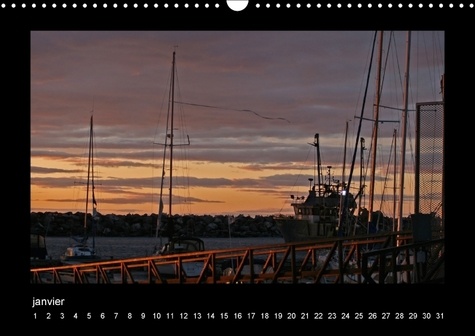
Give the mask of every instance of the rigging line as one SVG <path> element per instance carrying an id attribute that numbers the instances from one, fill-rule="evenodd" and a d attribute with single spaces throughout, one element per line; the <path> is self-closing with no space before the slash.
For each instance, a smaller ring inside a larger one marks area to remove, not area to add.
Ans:
<path id="1" fill-rule="evenodd" d="M 259 117 L 264 119 L 275 120 L 282 120 L 291 123 L 288 119 L 281 117 L 272 117 L 264 116 L 254 111 L 247 109 L 234 109 L 221 107 L 206 105 L 198 104 L 194 103 L 180 102 L 177 101 L 176 104 L 181 104 L 195 106 L 212 108 L 216 109 L 220 109 L 236 111 L 243 112 L 249 112 L 254 114 Z"/>

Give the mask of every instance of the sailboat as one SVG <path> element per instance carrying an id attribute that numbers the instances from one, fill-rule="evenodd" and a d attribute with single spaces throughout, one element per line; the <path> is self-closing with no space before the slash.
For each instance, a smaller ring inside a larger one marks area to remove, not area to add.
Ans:
<path id="1" fill-rule="evenodd" d="M 155 245 L 154 252 L 155 255 L 167 255 L 171 254 L 201 251 L 205 249 L 203 240 L 197 237 L 192 236 L 176 235 L 174 229 L 172 199 L 173 201 L 173 179 L 174 147 L 179 146 L 185 146 L 190 145 L 189 135 L 186 143 L 175 143 L 174 126 L 175 73 L 176 69 L 175 56 L 176 52 L 174 50 L 173 55 L 171 79 L 165 138 L 164 142 L 159 145 L 163 145 L 162 169 L 159 199 L 159 205 L 156 230 L 157 245 Z M 169 182 L 168 195 L 168 213 L 166 218 L 164 212 L 164 186 L 166 174 L 167 158 L 168 162 L 169 174 L 168 178 Z M 167 236 L 168 240 L 164 245 L 162 242 L 162 237 L 163 233 Z"/>
<path id="2" fill-rule="evenodd" d="M 68 264 L 72 264 L 90 262 L 95 262 L 101 260 L 101 257 L 96 254 L 95 243 L 95 223 L 98 219 L 97 212 L 97 203 L 94 192 L 95 187 L 94 182 L 94 157 L 93 148 L 94 144 L 93 139 L 93 116 L 91 115 L 90 120 L 89 143 L 88 165 L 87 172 L 85 208 L 83 227 L 83 234 L 80 236 L 73 236 L 72 239 L 76 242 L 71 246 L 69 246 L 61 257 L 62 263 Z M 92 233 L 92 246 L 87 245 L 88 237 L 88 231 L 89 227 L 88 222 L 90 202 L 92 207 L 92 214 L 90 219 L 91 223 L 90 225 Z"/>

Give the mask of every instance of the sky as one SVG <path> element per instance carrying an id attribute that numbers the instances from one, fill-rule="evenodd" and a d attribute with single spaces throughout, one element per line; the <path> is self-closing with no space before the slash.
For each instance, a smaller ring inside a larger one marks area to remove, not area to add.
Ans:
<path id="1" fill-rule="evenodd" d="M 174 123 L 173 214 L 218 215 L 277 215 L 292 213 L 290 195 L 307 196 L 310 178 L 315 178 L 315 134 L 319 133 L 319 146 L 324 178 L 330 165 L 330 178 L 348 180 L 352 158 L 363 136 L 366 148 L 370 148 L 379 44 L 374 31 L 31 31 L 31 211 L 77 212 L 85 209 L 85 177 L 90 116 L 94 118 L 95 196 L 100 214 L 149 214 L 158 212 L 163 153 L 173 59 L 175 52 Z M 440 31 L 412 31 L 411 37 L 409 81 L 404 214 L 411 214 L 413 185 L 414 104 L 442 100 L 440 83 L 445 67 L 445 48 L 444 33 Z M 383 185 L 393 184 L 394 175 L 384 184 L 381 176 L 391 155 L 394 129 L 401 135 L 407 32 L 402 31 L 383 33 L 383 62 L 380 119 L 378 140 L 375 198 L 394 193 Z M 357 193 L 362 165 L 359 159 L 354 166 L 350 191 Z M 165 212 L 168 208 L 169 183 L 165 180 Z M 363 206 L 367 207 L 369 187 L 365 187 Z M 369 173 L 365 157 L 365 175 Z"/>

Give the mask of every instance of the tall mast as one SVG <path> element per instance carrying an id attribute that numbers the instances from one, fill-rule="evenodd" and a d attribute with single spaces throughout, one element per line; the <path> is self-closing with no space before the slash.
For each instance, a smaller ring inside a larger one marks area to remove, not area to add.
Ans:
<path id="1" fill-rule="evenodd" d="M 396 178 L 393 178 L 393 215 L 392 213 L 393 223 L 392 228 L 394 232 L 395 231 L 397 230 L 396 223 Z M 393 132 L 394 146 L 394 167 L 393 172 L 394 170 L 394 176 L 396 176 L 397 158 L 397 131 L 395 128 Z"/>
<path id="2" fill-rule="evenodd" d="M 364 162 L 364 151 L 366 150 L 365 143 L 365 138 L 361 137 L 360 140 L 360 173 L 359 190 L 358 205 L 358 209 L 361 209 L 362 197 L 363 199 L 366 180 L 366 178 L 364 172 L 365 167 Z M 354 233 L 356 233 L 356 224 L 354 228 Z M 367 233 L 369 233 L 369 222 L 368 225 Z"/>
<path id="3" fill-rule="evenodd" d="M 173 53 L 172 71 L 171 86 L 171 106 L 170 129 L 170 167 L 169 190 L 169 212 L 168 214 L 170 219 L 172 216 L 172 194 L 173 172 L 173 155 L 174 123 L 174 97 L 175 75 L 175 50 Z"/>
<path id="4" fill-rule="evenodd" d="M 88 168 L 87 173 L 86 192 L 85 207 L 84 226 L 84 237 L 88 236 L 87 235 L 87 219 L 89 199 L 89 193 L 92 170 L 92 166 L 93 142 L 93 117 L 91 114 L 90 123 L 89 139 L 88 160 Z"/>
<path id="5" fill-rule="evenodd" d="M 177 144 L 174 143 L 174 105 L 176 64 L 175 57 L 176 53 L 174 50 L 173 54 L 172 69 L 170 85 L 167 118 L 166 123 L 165 142 L 161 144 L 164 148 L 162 162 L 162 169 L 160 189 L 159 208 L 157 220 L 156 236 L 158 237 L 162 225 L 162 221 L 161 219 L 163 211 L 163 194 L 167 154 L 167 147 L 169 147 L 169 167 L 170 171 L 169 176 L 169 191 L 168 216 L 168 220 L 166 225 L 167 229 L 168 237 L 171 238 L 173 234 L 173 225 L 172 221 L 173 215 L 172 205 L 173 189 L 173 152 L 174 146 L 190 145 L 189 136 L 187 143 Z M 161 244 L 161 235 L 160 237 L 160 246 Z"/>
<path id="6" fill-rule="evenodd" d="M 345 189 L 345 176 L 346 170 L 345 172 L 346 166 L 346 157 L 347 145 L 348 127 L 348 121 L 346 121 L 345 132 L 344 146 L 343 163 L 342 171 L 341 184 L 342 190 Z M 342 205 L 343 204 L 339 205 L 342 206 Z"/>
<path id="7" fill-rule="evenodd" d="M 407 119 L 408 103 L 408 91 L 409 75 L 410 55 L 411 33 L 409 30 L 407 33 L 406 58 L 406 62 L 404 90 L 404 107 L 402 117 L 403 124 L 401 137 L 402 141 L 401 146 L 400 178 L 399 196 L 398 219 L 398 231 L 402 230 L 403 209 L 404 193 L 404 182 L 405 162 L 406 140 Z"/>
<path id="8" fill-rule="evenodd" d="M 97 203 L 95 197 L 95 182 L 94 159 L 94 140 L 93 119 L 92 121 L 93 117 L 91 114 L 91 123 L 90 148 L 91 176 L 92 198 L 92 213 L 91 222 L 92 228 L 91 226 L 93 241 L 92 246 L 94 253 L 95 251 L 95 245 L 96 225 L 95 220 L 96 222 L 97 208 Z"/>
<path id="9" fill-rule="evenodd" d="M 376 94 L 374 112 L 374 122 L 372 144 L 372 155 L 370 188 L 369 211 L 369 219 L 368 228 L 369 230 L 369 225 L 372 221 L 372 217 L 373 209 L 375 181 L 376 159 L 377 146 L 378 136 L 379 112 L 380 99 L 381 91 L 381 81 L 380 79 L 381 75 L 382 53 L 383 35 L 383 31 L 380 31 L 379 36 L 379 41 L 378 64 L 377 69 L 376 90 Z"/>
<path id="10" fill-rule="evenodd" d="M 348 206 L 348 202 L 349 198 L 351 183 L 353 175 L 356 158 L 357 151 L 358 147 L 358 141 L 360 136 L 362 121 L 363 120 L 364 108 L 366 100 L 367 93 L 368 83 L 370 77 L 373 55 L 374 47 L 377 34 L 374 35 L 373 46 L 370 61 L 365 92 L 364 91 L 364 95 L 361 112 L 357 133 L 355 148 L 353 154 L 350 170 L 350 172 L 346 186 L 344 198 L 344 206 L 340 209 L 339 220 L 338 235 L 343 234 L 343 225 L 341 225 L 344 218 L 346 223 L 348 213 L 346 210 Z"/>
<path id="11" fill-rule="evenodd" d="M 346 121 L 345 132 L 344 146 L 343 163 L 342 171 L 341 184 L 341 189 L 340 198 L 339 209 L 341 210 L 344 205 L 344 200 L 345 182 L 345 178 L 346 158 L 347 143 L 348 125 L 348 121 Z M 339 216 L 338 221 L 338 226 L 339 228 L 341 224 L 342 226 L 341 220 L 342 220 L 341 216 Z"/>

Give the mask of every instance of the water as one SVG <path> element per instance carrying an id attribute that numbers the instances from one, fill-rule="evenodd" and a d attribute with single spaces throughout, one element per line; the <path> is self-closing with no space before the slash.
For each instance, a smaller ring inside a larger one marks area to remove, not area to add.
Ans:
<path id="1" fill-rule="evenodd" d="M 98 255 L 104 258 L 112 257 L 117 259 L 135 257 L 139 257 L 152 255 L 155 245 L 157 245 L 157 239 L 154 237 L 96 237 L 95 240 L 96 251 Z M 282 237 L 260 237 L 238 238 L 209 238 L 203 237 L 202 240 L 204 241 L 206 250 L 236 248 L 285 243 Z M 49 256 L 53 259 L 59 259 L 62 254 L 66 251 L 67 247 L 75 242 L 69 237 L 46 237 L 46 245 Z M 88 244 L 92 247 L 92 239 L 89 239 Z M 164 244 L 167 239 L 163 239 Z"/>

